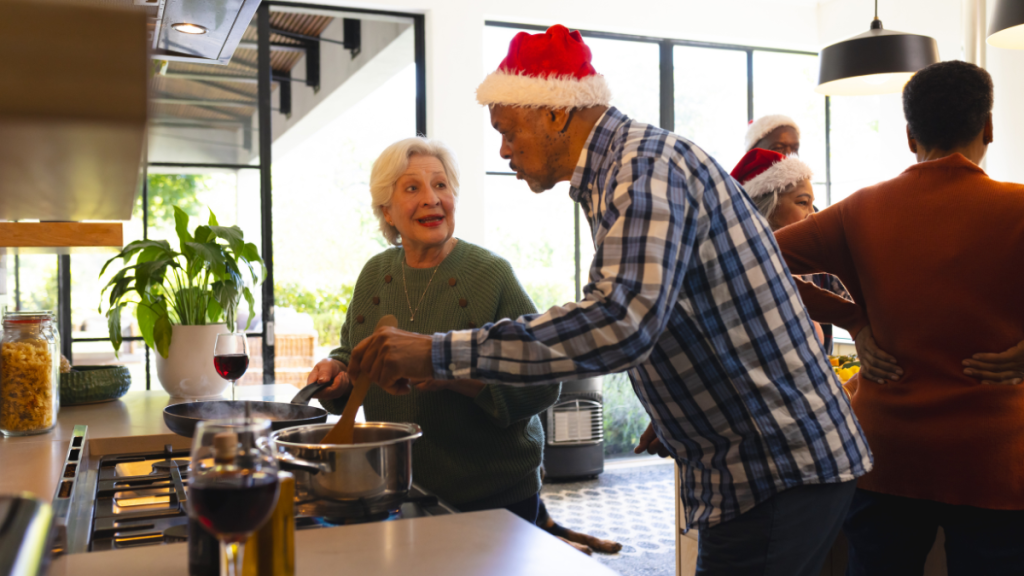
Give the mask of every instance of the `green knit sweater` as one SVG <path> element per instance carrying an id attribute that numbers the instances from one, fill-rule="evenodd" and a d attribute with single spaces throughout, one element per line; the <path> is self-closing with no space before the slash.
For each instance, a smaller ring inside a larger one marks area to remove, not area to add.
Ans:
<path id="1" fill-rule="evenodd" d="M 473 399 L 452 391 L 426 392 L 415 391 L 406 396 L 392 396 L 373 385 L 363 405 L 367 421 L 413 422 L 422 426 L 423 436 L 413 444 L 414 481 L 463 510 L 497 508 L 523 500 L 539 492 L 544 436 L 538 414 L 555 402 L 560 392 L 560 385 L 521 387 L 488 385 Z M 360 273 L 341 333 L 341 345 L 329 355 L 347 365 L 353 348 L 372 333 L 380 316 L 394 314 L 402 330 L 425 334 L 480 327 L 487 323 L 537 312 L 506 259 L 461 239 L 436 270 L 409 268 L 402 248 L 391 248 L 371 258 Z M 321 403 L 332 413 L 341 413 L 348 396 Z M 413 309 L 424 296 L 412 323 L 406 290 Z"/>

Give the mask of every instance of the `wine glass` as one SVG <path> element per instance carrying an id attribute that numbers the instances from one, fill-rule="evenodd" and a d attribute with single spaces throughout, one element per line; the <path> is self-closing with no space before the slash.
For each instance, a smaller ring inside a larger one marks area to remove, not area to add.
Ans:
<path id="1" fill-rule="evenodd" d="M 248 370 L 249 358 L 246 334 L 233 332 L 229 333 L 218 334 L 216 338 L 214 356 L 214 365 L 218 374 L 231 383 L 232 400 L 235 400 L 235 389 L 237 382 Z"/>
<path id="2" fill-rule="evenodd" d="M 265 419 L 227 419 L 202 421 L 197 424 L 192 446 L 187 498 L 190 516 L 219 540 L 228 566 L 227 576 L 241 576 L 245 540 L 269 519 L 276 505 L 279 488 L 277 463 L 269 446 L 270 422 Z"/>

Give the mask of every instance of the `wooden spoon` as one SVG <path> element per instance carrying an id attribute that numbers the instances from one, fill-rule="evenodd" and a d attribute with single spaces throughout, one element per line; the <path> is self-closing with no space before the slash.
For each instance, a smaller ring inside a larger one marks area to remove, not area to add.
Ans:
<path id="1" fill-rule="evenodd" d="M 369 370 L 364 370 L 354 383 L 353 387 L 341 418 L 329 432 L 321 439 L 321 444 L 354 444 L 354 429 L 357 412 L 363 403 L 371 385 Z M 392 315 L 384 315 L 376 325 L 375 330 L 385 326 L 392 327 L 398 327 L 397 319 Z"/>

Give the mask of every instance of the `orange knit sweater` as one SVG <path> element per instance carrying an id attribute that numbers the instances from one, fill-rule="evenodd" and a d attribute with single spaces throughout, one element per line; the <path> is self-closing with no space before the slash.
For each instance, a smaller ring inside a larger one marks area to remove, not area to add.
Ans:
<path id="1" fill-rule="evenodd" d="M 905 374 L 898 382 L 881 384 L 858 378 L 852 402 L 875 458 L 874 470 L 859 480 L 859 488 L 895 495 L 994 509 L 1024 509 L 1024 386 L 987 386 L 963 374 L 962 360 L 980 352 L 1002 352 L 1024 340 L 1024 185 L 996 182 L 961 154 L 914 165 L 894 179 L 858 191 L 844 201 L 778 232 L 776 236 L 792 274 L 834 273 L 843 281 L 857 304 L 846 302 L 804 282 L 799 288 L 813 319 L 834 323 L 855 333 L 869 323 L 878 345 L 897 359 Z"/>

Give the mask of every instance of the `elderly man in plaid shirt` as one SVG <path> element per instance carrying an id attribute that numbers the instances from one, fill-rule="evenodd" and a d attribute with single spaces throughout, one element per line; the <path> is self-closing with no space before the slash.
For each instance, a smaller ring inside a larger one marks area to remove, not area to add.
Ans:
<path id="1" fill-rule="evenodd" d="M 383 327 L 353 351 L 350 378 L 364 371 L 391 393 L 408 393 L 420 380 L 469 378 L 511 385 L 536 385 L 628 370 L 635 390 L 653 420 L 638 448 L 673 456 L 680 467 L 686 526 L 699 528 L 698 575 L 817 575 L 841 525 L 855 489 L 855 479 L 871 469 L 871 455 L 850 405 L 832 371 L 768 225 L 739 185 L 704 151 L 683 138 L 656 127 L 632 121 L 612 106 L 606 80 L 590 65 L 590 53 L 579 34 L 556 25 L 541 35 L 517 34 L 503 63 L 478 87 L 477 100 L 490 107 L 492 126 L 504 136 L 500 154 L 535 193 L 549 189 L 561 181 L 571 181 L 571 198 L 580 203 L 590 222 L 596 251 L 582 301 L 476 329 L 424 336 Z"/>

